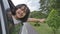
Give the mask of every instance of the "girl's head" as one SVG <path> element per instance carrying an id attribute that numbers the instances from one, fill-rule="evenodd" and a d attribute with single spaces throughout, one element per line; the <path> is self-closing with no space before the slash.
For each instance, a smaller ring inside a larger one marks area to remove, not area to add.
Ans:
<path id="1" fill-rule="evenodd" d="M 19 4 L 21 5 L 17 5 L 16 8 L 14 8 L 13 12 L 12 10 L 12 15 L 17 16 L 15 17 L 21 20 L 26 21 L 30 12 L 29 8 L 24 4 Z"/>

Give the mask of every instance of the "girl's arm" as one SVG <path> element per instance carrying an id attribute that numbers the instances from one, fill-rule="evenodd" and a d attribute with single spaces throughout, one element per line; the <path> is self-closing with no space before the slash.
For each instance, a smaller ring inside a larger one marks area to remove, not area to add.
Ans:
<path id="1" fill-rule="evenodd" d="M 40 19 L 32 18 L 28 18 L 27 22 L 38 22 L 36 21 L 40 22 L 44 22 L 46 20 L 44 19 Z"/>

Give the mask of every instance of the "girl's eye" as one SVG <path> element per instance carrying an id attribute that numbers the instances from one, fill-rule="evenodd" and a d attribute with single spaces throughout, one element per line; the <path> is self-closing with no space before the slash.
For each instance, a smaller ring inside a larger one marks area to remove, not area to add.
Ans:
<path id="1" fill-rule="evenodd" d="M 20 10 L 24 11 L 26 10 L 22 9 Z"/>
<path id="2" fill-rule="evenodd" d="M 21 10 L 25 13 L 27 11 L 23 10 Z"/>
<path id="3" fill-rule="evenodd" d="M 19 11 L 18 14 L 20 14 Z"/>

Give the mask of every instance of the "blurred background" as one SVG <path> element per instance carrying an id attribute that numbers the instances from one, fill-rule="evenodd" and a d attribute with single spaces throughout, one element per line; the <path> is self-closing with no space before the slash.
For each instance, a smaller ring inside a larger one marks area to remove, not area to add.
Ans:
<path id="1" fill-rule="evenodd" d="M 40 34 L 60 34 L 60 0 L 12 0 L 15 6 L 19 4 L 25 4 L 29 7 L 31 11 L 29 17 L 31 18 L 44 19 L 45 19 L 45 22 L 44 23 L 36 22 L 32 22 L 34 23 L 30 22 L 30 23 L 35 30 Z"/>

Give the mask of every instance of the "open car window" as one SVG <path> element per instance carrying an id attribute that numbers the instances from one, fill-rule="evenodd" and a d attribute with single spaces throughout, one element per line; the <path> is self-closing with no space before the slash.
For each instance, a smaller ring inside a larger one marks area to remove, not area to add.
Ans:
<path id="1" fill-rule="evenodd" d="M 0 33 L 5 34 L 19 34 L 17 33 L 21 31 L 20 30 L 18 31 L 19 30 L 15 31 L 15 30 L 21 27 L 18 25 L 14 27 L 14 26 L 11 16 L 11 8 L 12 8 L 14 7 L 10 6 L 9 2 L 11 1 L 7 0 L 1 0 L 0 8 L 1 12 L 0 10 L 1 18 L 1 24 L 0 22 L 1 26 L 0 24 L 0 30 L 1 32 Z"/>

